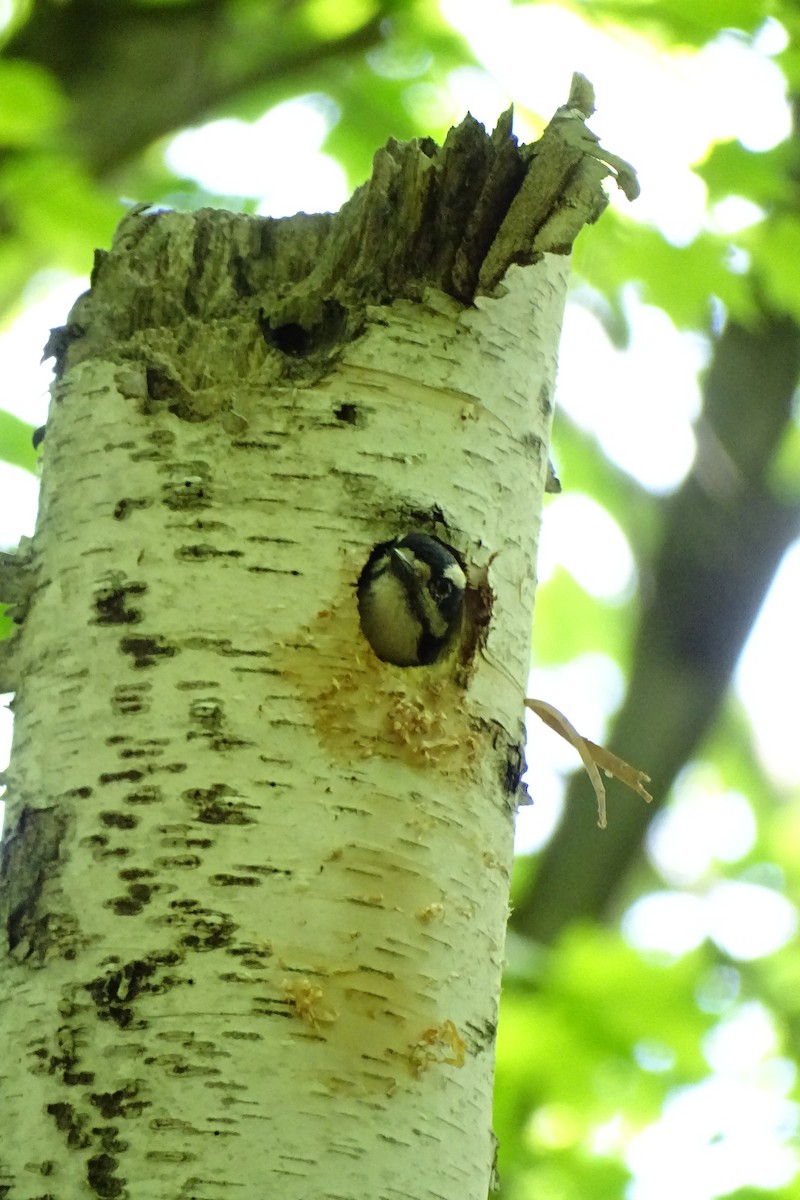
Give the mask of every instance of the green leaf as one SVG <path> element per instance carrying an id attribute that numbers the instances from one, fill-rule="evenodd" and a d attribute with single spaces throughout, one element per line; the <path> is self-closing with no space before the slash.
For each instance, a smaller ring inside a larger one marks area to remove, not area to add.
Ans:
<path id="1" fill-rule="evenodd" d="M 12 465 L 20 467 L 32 473 L 36 473 L 37 454 L 32 445 L 32 436 L 35 428 L 9 412 L 0 409 L 0 459 Z"/>
<path id="2" fill-rule="evenodd" d="M 349 184 L 353 187 L 369 177 L 374 154 L 391 136 L 403 141 L 420 135 L 421 131 L 404 102 L 404 96 L 409 86 L 408 80 L 376 75 L 365 63 L 346 78 L 341 78 L 328 90 L 342 110 L 343 117 L 329 133 L 323 145 L 325 151 L 340 161 L 347 174 Z M 370 103 L 357 122 L 344 119 L 345 114 L 352 113 L 365 91 L 369 91 Z M 431 135 L 441 140 L 446 130 L 431 130 Z"/>
<path id="3" fill-rule="evenodd" d="M 780 67 L 787 81 L 787 93 L 791 95 L 795 94 L 800 80 L 800 50 L 795 31 L 795 37 L 790 36 L 788 44 L 785 50 L 775 56 L 774 61 Z M 796 9 L 794 9 L 786 28 L 791 31 L 793 24 L 796 29 Z M 780 10 L 774 14 L 778 20 L 782 20 Z"/>
<path id="4" fill-rule="evenodd" d="M 13 622 L 6 614 L 4 605 L 0 603 L 0 641 L 11 635 L 14 627 Z M 2 817 L 0 817 L 0 825 L 2 821 Z"/>
<path id="5" fill-rule="evenodd" d="M 710 297 L 717 296 L 738 319 L 745 319 L 753 313 L 753 304 L 747 279 L 729 269 L 729 240 L 703 232 L 685 248 L 672 245 L 655 228 L 636 224 L 610 209 L 602 216 L 602 235 L 592 231 L 592 247 L 582 260 L 585 280 L 608 296 L 635 280 L 640 281 L 643 301 L 663 307 L 679 328 L 702 328 L 708 325 Z"/>
<path id="6" fill-rule="evenodd" d="M 345 37 L 360 27 L 367 24 L 377 13 L 377 4 L 372 0 L 307 0 L 301 11 L 303 20 L 314 36 L 329 40 Z"/>
<path id="7" fill-rule="evenodd" d="M 7 160 L 0 170 L 0 197 L 13 220 L 12 229 L 26 247 L 34 263 L 49 261 L 76 272 L 85 272 L 90 268 L 92 247 L 108 245 L 122 213 L 119 202 L 104 192 L 88 178 L 78 161 L 61 154 L 31 151 Z"/>
<path id="8" fill-rule="evenodd" d="M 710 200 L 714 202 L 731 195 L 741 196 L 765 207 L 779 201 L 791 201 L 793 186 L 790 181 L 796 147 L 787 140 L 770 150 L 758 153 L 746 150 L 739 141 L 734 140 L 715 144 L 702 164 L 694 170 L 707 185 Z"/>
<path id="9" fill-rule="evenodd" d="M 788 423 L 776 453 L 769 466 L 768 482 L 772 494 L 785 502 L 796 505 L 800 499 L 800 423 L 795 419 Z"/>
<path id="10" fill-rule="evenodd" d="M 788 212 L 773 217 L 752 228 L 742 240 L 752 255 L 755 273 L 766 297 L 773 309 L 800 319 L 800 264 L 798 253 L 800 242 L 800 217 Z"/>
<path id="11" fill-rule="evenodd" d="M 686 956 L 677 963 L 665 966 L 646 960 L 623 941 L 619 934 L 607 929 L 576 927 L 567 935 L 553 970 L 551 987 L 557 1003 L 576 1016 L 580 1009 L 582 1023 L 610 1047 L 622 1052 L 640 1039 L 658 1039 L 675 1049 L 687 1075 L 704 1074 L 706 1066 L 699 1042 L 712 1020 L 699 1011 L 695 1002 L 695 991 L 700 967 L 707 965 L 704 955 Z"/>
<path id="12" fill-rule="evenodd" d="M 536 666 L 562 664 L 587 653 L 604 653 L 624 666 L 629 658 L 631 632 L 634 628 L 633 605 L 611 606 L 591 597 L 564 568 L 557 568 L 551 577 L 537 589 L 533 634 L 533 655 Z"/>
<path id="13" fill-rule="evenodd" d="M 709 956 L 704 950 L 666 966 L 644 959 L 611 929 L 588 926 L 573 928 L 555 945 L 546 949 L 530 946 L 531 970 L 524 969 L 524 938 L 511 939 L 510 968 L 505 975 L 497 1044 L 497 1084 L 493 1124 L 500 1142 L 499 1164 L 504 1196 L 617 1197 L 624 1192 L 622 1162 L 589 1152 L 599 1128 L 615 1122 L 625 1138 L 660 1115 L 668 1090 L 704 1078 L 707 1070 L 701 1042 L 715 1017 L 700 1011 L 695 999 L 699 982 L 708 970 Z M 642 1048 L 663 1052 L 663 1067 L 643 1070 L 639 1060 Z"/>
<path id="14" fill-rule="evenodd" d="M 390 34 L 378 51 L 353 62 L 350 71 L 332 70 L 324 88 L 338 104 L 342 113 L 341 119 L 328 136 L 323 148 L 342 163 L 352 187 L 369 177 L 373 155 L 392 136 L 401 141 L 426 135 L 442 142 L 451 123 L 459 121 L 465 114 L 451 112 L 446 86 L 447 74 L 457 67 L 474 64 L 474 57 L 466 44 L 443 19 L 434 6 L 417 1 L 393 15 Z M 430 94 L 434 102 L 426 106 L 441 110 L 442 116 L 438 128 L 426 113 L 424 122 L 419 118 L 420 106 L 414 99 L 421 94 Z"/>
<path id="15" fill-rule="evenodd" d="M 67 109 L 67 103 L 53 77 L 44 69 L 34 64 L 17 60 L 0 61 L 0 142 L 8 146 L 27 146 L 41 141 L 63 118 Z"/>
<path id="16" fill-rule="evenodd" d="M 601 26 L 612 20 L 643 33 L 656 42 L 661 38 L 669 42 L 697 46 L 702 46 L 717 37 L 722 29 L 738 29 L 752 34 L 764 21 L 765 11 L 761 0 L 687 0 L 672 0 L 667 4 L 655 4 L 650 0 L 593 0 L 578 7 L 582 15 Z"/>

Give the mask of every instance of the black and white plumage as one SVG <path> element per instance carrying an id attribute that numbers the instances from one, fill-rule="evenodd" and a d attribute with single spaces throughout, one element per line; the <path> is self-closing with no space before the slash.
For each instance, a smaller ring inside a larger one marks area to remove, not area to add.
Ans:
<path id="1" fill-rule="evenodd" d="M 452 552 L 440 541 L 424 533 L 412 532 L 402 537 L 376 546 L 362 571 L 358 584 L 358 605 L 362 630 L 379 659 L 400 666 L 429 665 L 437 660 L 447 648 L 461 624 L 466 584 L 465 573 Z"/>

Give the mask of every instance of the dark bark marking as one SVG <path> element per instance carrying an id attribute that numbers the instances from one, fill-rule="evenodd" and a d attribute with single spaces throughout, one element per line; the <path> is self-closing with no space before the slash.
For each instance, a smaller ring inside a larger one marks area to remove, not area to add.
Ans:
<path id="1" fill-rule="evenodd" d="M 253 876 L 238 876 L 221 873 L 211 876 L 209 882 L 214 886 L 229 887 L 233 886 L 252 887 L 256 887 L 261 886 L 261 880 Z"/>
<path id="2" fill-rule="evenodd" d="M 224 783 L 217 783 L 206 789 L 194 788 L 184 792 L 183 797 L 194 809 L 193 819 L 199 822 L 214 825 L 250 825 L 255 823 L 255 819 L 245 810 L 257 811 L 257 807 L 235 797 L 236 793 Z"/>
<path id="3" fill-rule="evenodd" d="M 125 520 L 137 509 L 143 509 L 149 507 L 151 501 L 144 499 L 137 499 L 129 497 L 122 497 L 116 504 L 113 511 L 114 520 Z"/>
<path id="4" fill-rule="evenodd" d="M 178 653 L 177 648 L 170 644 L 160 634 L 147 637 L 127 637 L 121 639 L 119 645 L 122 652 L 131 656 L 133 660 L 132 666 L 136 669 L 142 669 L 154 666 L 159 658 L 172 657 Z"/>
<path id="5" fill-rule="evenodd" d="M 161 802 L 163 795 L 161 788 L 155 785 L 147 785 L 136 791 L 127 793 L 123 798 L 126 803 L 147 805 Z"/>
<path id="6" fill-rule="evenodd" d="M 185 461 L 169 463 L 165 472 L 170 475 L 161 488 L 161 502 L 172 511 L 181 512 L 194 509 L 205 509 L 211 506 L 213 499 L 212 473 L 207 462 L 200 460 Z"/>
<path id="7" fill-rule="evenodd" d="M 221 549 L 206 543 L 197 543 L 179 547 L 175 551 L 175 558 L 180 561 L 189 562 L 207 561 L 218 558 L 238 559 L 244 557 L 243 552 L 237 548 Z"/>
<path id="8" fill-rule="evenodd" d="M 511 796 L 517 798 L 517 803 L 521 802 L 519 796 L 522 791 L 522 785 L 521 780 L 527 766 L 525 757 L 524 740 L 506 745 L 505 758 L 501 773 L 501 781 L 505 791 Z"/>
<path id="9" fill-rule="evenodd" d="M 346 424 L 357 425 L 362 423 L 360 419 L 361 415 L 357 405 L 349 402 L 345 402 L 334 410 L 334 415 L 337 421 Z"/>
<path id="10" fill-rule="evenodd" d="M 99 813 L 99 819 L 102 824 L 107 827 L 114 827 L 122 829 L 130 829 L 135 828 L 138 824 L 138 819 L 132 815 L 113 811 L 107 811 Z"/>
<path id="11" fill-rule="evenodd" d="M 87 1119 L 79 1114 L 73 1105 L 65 1102 L 55 1102 L 47 1105 L 47 1113 L 52 1116 L 59 1131 L 65 1134 L 67 1144 L 72 1147 L 87 1148 L 91 1143 L 91 1139 L 86 1130 Z"/>
<path id="12" fill-rule="evenodd" d="M 13 951 L 25 938 L 30 944 L 26 958 L 35 952 L 41 957 L 53 939 L 53 932 L 48 930 L 49 905 L 42 902 L 42 895 L 46 885 L 53 882 L 60 872 L 60 848 L 67 831 L 68 817 L 65 812 L 52 808 L 36 809 L 27 806 L 22 811 L 14 829 L 8 826 L 0 848 L 0 923 L 5 932 L 8 949 Z"/>
<path id="13" fill-rule="evenodd" d="M 139 1116 L 143 1110 L 152 1106 L 151 1102 L 140 1099 L 138 1084 L 130 1082 L 113 1092 L 96 1093 L 90 1094 L 90 1101 L 99 1111 L 104 1119 L 109 1119 L 117 1117 Z"/>
<path id="14" fill-rule="evenodd" d="M 102 785 L 124 781 L 137 782 L 143 778 L 143 772 L 133 769 L 124 771 L 103 773 L 99 776 L 98 783 Z"/>
<path id="15" fill-rule="evenodd" d="M 96 616 L 94 623 L 103 626 L 122 625 L 139 623 L 142 619 L 142 611 L 130 604 L 131 597 L 145 595 L 148 589 L 146 584 L 134 581 L 130 582 L 115 579 L 103 584 L 95 590 L 93 602 Z"/>
<path id="16" fill-rule="evenodd" d="M 65 368 L 67 353 L 71 344 L 84 336 L 86 331 L 82 325 L 69 322 L 65 325 L 52 328 L 44 348 L 42 356 L 43 360 L 51 357 L 55 359 L 54 374 L 56 381 L 60 378 Z"/>
<path id="17" fill-rule="evenodd" d="M 124 1181 L 118 1178 L 115 1173 L 119 1164 L 117 1159 L 111 1155 L 105 1154 L 99 1154 L 89 1159 L 87 1163 L 87 1180 L 94 1194 L 103 1200 L 111 1200 L 122 1195 L 125 1186 Z"/>
<path id="18" fill-rule="evenodd" d="M 85 989 L 91 997 L 101 1020 L 111 1020 L 121 1028 L 128 1028 L 134 1020 L 133 1003 L 140 997 L 147 994 L 163 994 L 186 982 L 164 972 L 164 968 L 174 966 L 180 961 L 180 956 L 172 951 L 150 956 L 140 960 L 131 960 L 118 969 L 85 985 Z"/>
<path id="19" fill-rule="evenodd" d="M 263 308 L 259 310 L 259 326 L 267 345 L 290 358 L 307 358 L 313 355 L 325 354 L 339 346 L 347 328 L 349 315 L 347 308 L 335 299 L 329 298 L 323 302 L 318 320 L 308 326 L 295 321 L 273 324 Z"/>
<path id="20" fill-rule="evenodd" d="M 185 390 L 179 380 L 175 379 L 162 365 L 148 365 L 145 372 L 147 394 L 150 399 L 157 402 L 173 401 L 177 398 L 184 398 Z"/>
<path id="21" fill-rule="evenodd" d="M 115 688 L 111 698 L 111 709 L 113 714 L 119 716 L 133 715 L 148 711 L 150 706 L 148 695 L 151 686 L 145 682 L 141 684 L 121 685 Z"/>
<path id="22" fill-rule="evenodd" d="M 171 901 L 172 915 L 169 920 L 179 934 L 179 944 L 188 950 L 204 952 L 230 947 L 238 927 L 227 913 L 201 906 L 195 900 Z"/>

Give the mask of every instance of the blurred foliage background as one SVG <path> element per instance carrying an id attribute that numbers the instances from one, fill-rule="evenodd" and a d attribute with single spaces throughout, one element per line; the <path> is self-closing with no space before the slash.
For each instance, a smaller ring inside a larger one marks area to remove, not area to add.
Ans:
<path id="1" fill-rule="evenodd" d="M 689 335 L 703 348 L 693 448 L 680 479 L 656 489 L 621 467 L 599 431 L 619 380 L 589 365 L 581 386 L 594 394 L 595 429 L 567 402 L 557 421 L 553 447 L 565 493 L 600 508 L 631 554 L 633 585 L 612 596 L 582 585 L 579 571 L 557 562 L 540 587 L 533 643 L 541 679 L 571 678 L 562 708 L 581 711 L 582 662 L 610 662 L 622 684 L 604 706 L 602 729 L 581 729 L 650 773 L 656 798 L 650 809 L 611 788 L 609 829 L 596 829 L 587 782 L 575 775 L 552 808 L 554 827 L 520 843 L 498 1050 L 496 1124 L 503 1200 L 612 1198 L 800 1197 L 796 1063 L 800 1057 L 800 966 L 794 936 L 800 881 L 799 777 L 771 773 L 732 677 L 778 565 L 800 535 L 800 439 L 796 395 L 800 358 L 800 145 L 793 122 L 800 93 L 800 12 L 790 0 L 591 0 L 575 0 L 561 9 L 654 57 L 691 59 L 724 41 L 755 52 L 769 30 L 771 62 L 785 77 L 787 136 L 761 150 L 734 138 L 716 141 L 694 166 L 709 215 L 732 197 L 749 203 L 749 220 L 723 232 L 711 218 L 689 236 L 668 238 L 657 223 L 615 206 L 580 240 L 571 312 L 588 313 L 615 352 L 625 352 L 643 304 L 661 308 L 675 346 Z M 224 118 L 253 123 L 285 101 L 308 96 L 327 121 L 322 149 L 340 164 L 350 188 L 368 176 L 373 152 L 390 137 L 444 136 L 471 87 L 515 100 L 522 132 L 534 137 L 550 114 L 533 112 L 457 18 L 462 7 L 415 0 L 6 0 L 0 7 L 0 311 L 10 323 L 28 301 L 32 282 L 60 272 L 88 273 L 94 248 L 108 244 L 125 203 L 145 201 L 186 208 L 209 203 L 255 211 L 261 192 L 231 183 L 213 194 L 191 174 L 178 175 L 168 149 L 178 132 Z M 780 709 L 799 714 L 790 643 L 797 640 L 796 617 L 777 633 L 774 690 Z M 17 415 L 0 411 L 0 459 L 33 472 L 32 426 Z M 647 126 L 650 95 L 621 77 L 616 85 Z M 537 7 L 487 0 L 463 1 L 473 15 Z M 664 362 L 652 361 L 637 383 L 643 394 L 656 386 Z M 562 374 L 582 352 L 579 335 L 562 350 Z M 533 735 L 531 788 L 536 808 L 539 731 Z M 608 149 L 636 161 L 634 150 L 605 139 Z M 675 138 L 691 137 L 686 117 Z M 574 62 L 593 79 L 592 62 Z"/>

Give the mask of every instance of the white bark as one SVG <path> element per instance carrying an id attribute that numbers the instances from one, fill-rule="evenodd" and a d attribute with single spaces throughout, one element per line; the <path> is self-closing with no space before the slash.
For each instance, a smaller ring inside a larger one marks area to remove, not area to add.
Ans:
<path id="1" fill-rule="evenodd" d="M 536 147 L 518 147 L 506 112 L 490 136 L 469 117 L 444 142 L 389 143 L 376 155 L 372 178 L 339 213 L 274 222 L 209 212 L 183 216 L 134 210 L 94 265 L 92 290 L 48 344 L 60 372 L 47 432 L 41 513 L 32 551 L 3 565 L 0 589 L 12 588 L 22 633 L 0 652 L 0 678 L 16 683 L 16 729 L 0 875 L 0 929 L 6 934 L 0 1016 L 10 1055 L 0 1069 L 0 1126 L 16 1135 L 0 1144 L 0 1191 L 15 1200 L 282 1195 L 283 1200 L 483 1200 L 492 1168 L 491 1076 L 534 585 L 533 573 L 567 260 L 579 228 L 602 212 L 608 157 L 582 123 L 592 108 L 591 86 L 580 77 Z M 375 543 L 416 528 L 453 544 L 470 577 L 462 644 L 431 668 L 395 668 L 375 659 L 359 628 L 354 584 Z"/>
<path id="2" fill-rule="evenodd" d="M 192 383 L 196 402 L 223 415 L 196 422 L 142 409 L 144 363 L 92 358 L 66 373 L 52 405 L 36 550 L 40 571 L 21 642 L 8 822 L 41 822 L 47 869 L 29 881 L 8 922 L 14 947 L 4 961 L 0 1020 L 6 1052 L 0 1080 L 0 1179 L 14 1200 L 130 1195 L 155 1200 L 279 1195 L 282 1199 L 483 1200 L 493 1159 L 490 1120 L 494 1036 L 507 905 L 518 750 L 534 588 L 533 573 L 567 259 L 548 256 L 533 268 L 511 268 L 501 295 L 466 310 L 441 294 L 372 311 L 368 329 L 317 386 L 269 387 L 260 362 L 230 354 L 230 330 L 206 328 L 202 344 L 158 361 Z M 454 658 L 430 668 L 398 668 L 376 661 L 359 630 L 353 584 L 373 544 L 414 527 L 437 506 L 476 580 L 487 572 L 494 599 L 487 643 L 466 669 Z"/>

